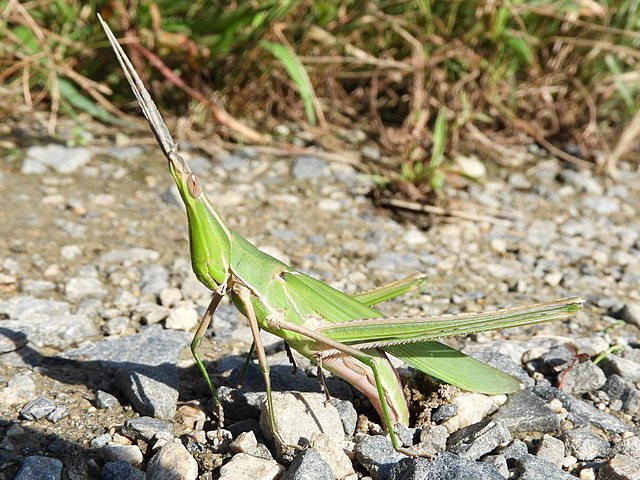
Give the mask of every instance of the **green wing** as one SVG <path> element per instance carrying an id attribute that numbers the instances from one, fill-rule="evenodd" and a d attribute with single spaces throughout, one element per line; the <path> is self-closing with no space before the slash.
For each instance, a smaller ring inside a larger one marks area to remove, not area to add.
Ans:
<path id="1" fill-rule="evenodd" d="M 341 292 L 320 281 L 300 272 L 283 272 L 282 276 L 286 283 L 288 292 L 294 297 L 301 298 L 312 311 L 300 313 L 315 315 L 332 323 L 347 322 L 364 318 L 378 318 L 383 317 L 382 313 L 352 297 Z"/>
<path id="2" fill-rule="evenodd" d="M 382 349 L 409 365 L 425 373 L 462 389 L 491 395 L 505 393 L 509 393 L 519 390 L 520 382 L 513 377 L 495 368 L 466 355 L 457 350 L 435 341 L 429 341 L 420 343 L 390 346 Z"/>
<path id="3" fill-rule="evenodd" d="M 360 345 L 351 341 L 352 335 L 363 341 L 372 340 L 382 345 L 369 345 L 368 348 L 379 348 L 402 360 L 409 365 L 427 374 L 438 378 L 462 389 L 489 394 L 509 393 L 517 390 L 520 384 L 517 380 L 501 371 L 464 354 L 439 342 L 426 340 L 422 342 L 399 345 L 384 345 L 385 338 L 381 338 L 379 332 L 384 330 L 385 319 L 382 313 L 309 276 L 297 272 L 285 273 L 283 277 L 287 283 L 288 290 L 292 295 L 299 296 L 312 311 L 311 313 L 319 316 L 332 323 L 342 322 L 337 329 L 332 325 L 321 328 L 322 333 L 328 337 L 358 348 Z M 367 334 L 362 337 L 358 332 L 360 323 L 364 323 Z M 371 329 L 367 317 L 372 318 L 378 328 Z M 367 299 L 372 302 L 386 295 L 378 295 Z M 413 324 L 425 323 L 415 318 Z M 440 332 L 439 337 L 453 335 Z"/>

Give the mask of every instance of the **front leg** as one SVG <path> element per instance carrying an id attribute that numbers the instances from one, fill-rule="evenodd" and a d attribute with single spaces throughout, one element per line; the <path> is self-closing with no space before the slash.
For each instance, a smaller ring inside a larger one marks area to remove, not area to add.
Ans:
<path id="1" fill-rule="evenodd" d="M 213 315 L 224 295 L 215 291 L 211 301 L 204 314 L 199 324 L 190 346 L 192 354 L 197 366 L 207 385 L 212 396 L 217 409 L 218 423 L 218 428 L 222 428 L 224 423 L 224 416 L 222 408 L 217 395 L 217 391 L 212 382 L 204 364 L 199 356 L 198 351 L 207 329 L 211 322 Z"/>
<path id="2" fill-rule="evenodd" d="M 264 379 L 268 413 L 269 417 L 269 424 L 275 439 L 281 446 L 297 449 L 301 449 L 300 445 L 291 445 L 286 443 L 279 434 L 275 418 L 269 370 L 265 351 L 260 336 L 260 331 L 255 312 L 251 299 L 252 295 L 251 291 L 244 285 L 236 282 L 233 286 L 233 291 L 237 296 L 244 307 L 251 331 L 256 354 L 258 361 L 259 367 Z"/>

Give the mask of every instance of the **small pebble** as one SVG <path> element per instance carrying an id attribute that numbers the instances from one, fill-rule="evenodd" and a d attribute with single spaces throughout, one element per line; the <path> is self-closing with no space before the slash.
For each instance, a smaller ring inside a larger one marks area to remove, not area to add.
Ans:
<path id="1" fill-rule="evenodd" d="M 196 480 L 198 473 L 198 466 L 196 461 L 179 441 L 175 441 L 166 444 L 150 459 L 146 472 L 148 479 L 174 478 L 184 480 Z M 254 478 L 250 475 L 244 478 Z"/>

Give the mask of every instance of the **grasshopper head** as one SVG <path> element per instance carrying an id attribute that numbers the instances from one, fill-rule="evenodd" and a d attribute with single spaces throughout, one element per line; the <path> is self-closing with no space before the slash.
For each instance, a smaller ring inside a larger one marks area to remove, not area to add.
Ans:
<path id="1" fill-rule="evenodd" d="M 174 150 L 169 159 L 169 171 L 175 182 L 185 206 L 187 214 L 192 264 L 193 270 L 197 277 L 204 285 L 213 290 L 226 283 L 230 275 L 231 243 L 232 234 L 226 223 L 212 205 L 203 191 L 202 185 L 197 177 L 190 169 L 187 163 Z"/>

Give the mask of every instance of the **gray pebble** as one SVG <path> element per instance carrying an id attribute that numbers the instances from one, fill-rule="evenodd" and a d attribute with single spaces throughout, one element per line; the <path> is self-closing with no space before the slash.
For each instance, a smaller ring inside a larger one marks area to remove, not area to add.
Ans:
<path id="1" fill-rule="evenodd" d="M 481 349 L 463 349 L 463 353 L 466 353 L 470 355 L 474 358 L 488 364 L 509 375 L 515 378 L 526 386 L 532 386 L 535 382 L 519 364 L 513 361 L 511 357 L 505 354 L 496 352 L 484 345 L 480 345 Z"/>
<path id="2" fill-rule="evenodd" d="M 633 383 L 616 374 L 613 374 L 607 379 L 605 384 L 602 389 L 609 397 L 611 407 L 613 408 L 616 403 L 620 405 L 617 409 L 621 410 L 629 414 L 634 415 L 640 412 L 640 392 Z"/>
<path id="3" fill-rule="evenodd" d="M 632 360 L 626 358 L 622 358 L 613 354 L 608 355 L 603 363 L 603 368 L 608 375 L 612 375 L 615 374 L 631 382 L 635 383 L 640 382 L 640 364 Z"/>
<path id="4" fill-rule="evenodd" d="M 108 293 L 100 280 L 96 278 L 78 277 L 73 277 L 68 279 L 65 285 L 65 296 L 69 301 L 74 302 L 86 297 L 97 298 L 102 298 Z"/>
<path id="5" fill-rule="evenodd" d="M 505 447 L 501 449 L 501 453 L 505 458 L 509 460 L 514 459 L 516 460 L 522 458 L 528 454 L 528 446 L 523 441 L 518 439 L 515 439 Z"/>
<path id="6" fill-rule="evenodd" d="M 84 236 L 86 232 L 86 226 L 78 223 L 59 218 L 58 218 L 53 221 L 55 225 L 67 235 L 72 238 L 80 238 Z"/>
<path id="7" fill-rule="evenodd" d="M 526 176 L 518 172 L 516 172 L 510 175 L 509 174 L 508 182 L 511 187 L 522 190 L 527 190 L 531 188 L 531 183 L 527 180 Z"/>
<path id="8" fill-rule="evenodd" d="M 619 315 L 621 319 L 622 319 L 626 322 L 640 327 L 640 303 L 632 303 L 630 302 L 625 304 Z"/>
<path id="9" fill-rule="evenodd" d="M 436 408 L 431 414 L 431 420 L 438 423 L 442 422 L 452 417 L 456 414 L 458 410 L 458 406 L 454 404 L 443 404 Z"/>
<path id="10" fill-rule="evenodd" d="M 560 440 L 552 436 L 545 434 L 540 441 L 536 455 L 537 457 L 550 463 L 559 468 L 562 466 L 562 462 L 565 455 L 565 449 L 563 441 Z"/>
<path id="11" fill-rule="evenodd" d="M 13 480 L 57 480 L 62 478 L 63 464 L 59 459 L 42 456 L 29 456 L 23 461 L 22 465 Z"/>
<path id="12" fill-rule="evenodd" d="M 28 343 L 27 333 L 19 330 L 14 330 L 6 328 L 6 322 L 3 322 L 3 327 L 0 331 L 0 353 L 5 353 L 12 352 L 18 349 Z M 18 326 L 17 322 L 15 326 Z"/>
<path id="13" fill-rule="evenodd" d="M 182 350 L 191 340 L 189 333 L 150 327 L 142 333 L 112 340 L 105 340 L 67 351 L 60 355 L 62 358 L 79 359 L 98 363 L 101 367 L 116 372 L 116 381 L 121 391 L 127 396 L 139 413 L 165 419 L 173 417 L 177 408 L 178 390 L 178 371 L 176 365 L 177 358 Z"/>
<path id="14" fill-rule="evenodd" d="M 112 302 L 115 307 L 119 309 L 125 309 L 130 308 L 138 304 L 139 300 L 137 296 L 127 290 L 121 290 L 114 295 Z"/>
<path id="15" fill-rule="evenodd" d="M 101 470 L 99 480 L 144 480 L 147 478 L 144 472 L 133 467 L 129 462 L 123 461 L 118 461 L 114 462 L 107 462 Z"/>
<path id="16" fill-rule="evenodd" d="M 575 187 L 581 191 L 596 195 L 602 195 L 605 191 L 598 181 L 598 180 L 591 176 L 589 171 L 577 171 L 569 169 L 564 169 L 559 175 L 559 179 Z"/>
<path id="17" fill-rule="evenodd" d="M 367 263 L 367 269 L 370 270 L 386 272 L 392 271 L 400 273 L 402 272 L 419 271 L 423 265 L 422 258 L 412 253 L 401 253 L 386 251 L 379 254 L 373 259 Z"/>
<path id="18" fill-rule="evenodd" d="M 599 436 L 594 434 L 587 430 L 579 429 L 566 431 L 563 437 L 564 443 L 568 453 L 574 456 L 580 461 L 590 461 L 599 458 L 604 458 L 608 455 L 610 448 L 609 442 Z"/>
<path id="19" fill-rule="evenodd" d="M 487 419 L 463 428 L 452 434 L 447 441 L 448 450 L 468 460 L 476 460 L 495 449 L 498 445 L 505 444 L 511 440 L 511 435 L 507 427 L 498 420 Z"/>
<path id="20" fill-rule="evenodd" d="M 399 442 L 403 446 L 412 447 L 415 443 L 420 434 L 419 428 L 411 428 L 399 423 L 394 426 L 394 431 Z"/>
<path id="21" fill-rule="evenodd" d="M 227 155 L 223 155 L 218 157 L 218 161 L 223 169 L 228 172 L 246 169 L 248 168 L 250 164 L 249 159 L 238 155 L 229 154 Z"/>
<path id="22" fill-rule="evenodd" d="M 267 447 L 263 444 L 257 442 L 255 432 L 251 430 L 241 433 L 230 445 L 231 451 L 235 453 L 245 453 L 260 458 L 269 460 L 273 460 L 273 457 Z"/>
<path id="23" fill-rule="evenodd" d="M 292 175 L 297 179 L 308 179 L 312 180 L 328 176 L 330 172 L 326 161 L 313 157 L 302 156 L 297 158 L 294 162 L 292 169 Z"/>
<path id="24" fill-rule="evenodd" d="M 495 466 L 487 463 L 470 461 L 448 452 L 444 452 L 431 461 L 421 458 L 409 458 L 405 457 L 391 467 L 389 477 L 380 477 L 391 480 L 460 480 L 465 479 L 482 480 L 504 480 L 504 478 L 500 473 Z"/>
<path id="25" fill-rule="evenodd" d="M 130 318 L 122 316 L 118 316 L 110 319 L 106 321 L 101 330 L 108 336 L 114 335 L 118 335 L 122 334 L 126 332 L 130 325 Z"/>
<path id="26" fill-rule="evenodd" d="M 179 306 L 170 310 L 169 314 L 165 321 L 165 327 L 169 329 L 189 331 L 196 327 L 200 320 L 200 316 L 195 309 L 187 305 Z"/>
<path id="27" fill-rule="evenodd" d="M 183 348 L 191 342 L 191 335 L 185 332 L 164 329 L 154 326 L 146 329 L 141 333 L 121 338 L 105 340 L 91 343 L 81 347 L 64 352 L 59 357 L 73 359 L 81 359 L 92 362 L 99 362 L 104 367 L 114 369 L 136 365 L 158 366 L 166 363 L 175 364 Z"/>
<path id="28" fill-rule="evenodd" d="M 380 160 L 381 156 L 380 152 L 378 148 L 372 145 L 365 145 L 361 147 L 360 152 L 364 160 L 376 161 Z"/>
<path id="29" fill-rule="evenodd" d="M 131 145 L 127 146 L 110 146 L 105 148 L 100 151 L 104 154 L 119 159 L 131 159 L 142 155 L 144 151 L 142 147 L 135 145 Z"/>
<path id="30" fill-rule="evenodd" d="M 44 315 L 48 316 L 63 315 L 69 314 L 70 310 L 68 302 L 40 299 L 27 296 L 17 296 L 7 300 L 0 301 L 0 315 L 4 316 L 9 319 L 25 321 L 34 318 L 40 318 Z"/>
<path id="31" fill-rule="evenodd" d="M 625 455 L 631 456 L 636 458 L 640 458 L 640 437 L 634 435 L 630 435 L 624 437 L 615 447 L 615 453 Z"/>
<path id="32" fill-rule="evenodd" d="M 100 264 L 118 264 L 129 265 L 137 263 L 149 263 L 157 261 L 160 255 L 157 251 L 149 249 L 139 248 L 131 248 L 127 249 L 115 249 L 101 256 L 99 260 Z"/>
<path id="33" fill-rule="evenodd" d="M 337 410 L 341 420 L 346 438 L 350 438 L 355 431 L 358 415 L 351 401 L 343 400 L 331 397 L 330 402 Z M 335 390 L 330 389 L 331 394 L 335 394 Z"/>
<path id="34" fill-rule="evenodd" d="M 27 403 L 20 411 L 20 418 L 31 420 L 39 420 L 45 417 L 55 410 L 56 406 L 51 400 L 45 397 L 39 397 Z"/>
<path id="35" fill-rule="evenodd" d="M 102 459 L 106 462 L 115 462 L 124 461 L 129 463 L 132 465 L 138 465 L 142 463 L 143 457 L 141 450 L 137 445 L 125 445 L 113 443 L 109 443 L 99 449 L 99 453 Z"/>
<path id="36" fill-rule="evenodd" d="M 172 436 L 173 425 L 169 422 L 162 421 L 151 417 L 140 417 L 138 418 L 130 419 L 125 421 L 122 431 L 123 434 L 135 439 L 142 439 L 149 444 L 155 435 L 160 432 L 167 433 Z"/>
<path id="37" fill-rule="evenodd" d="M 603 371 L 591 361 L 590 360 L 573 365 L 573 367 L 568 369 L 562 378 L 562 389 L 568 393 L 579 396 L 589 392 L 597 390 L 603 386 L 606 381 L 606 377 Z"/>
<path id="38" fill-rule="evenodd" d="M 608 413 L 599 410 L 591 404 L 575 398 L 556 388 L 548 386 L 535 386 L 531 389 L 535 395 L 546 401 L 551 401 L 553 398 L 559 400 L 564 408 L 576 417 L 583 417 L 589 422 L 610 434 L 614 432 L 618 434 L 631 431 L 636 431 L 635 427 L 619 419 Z"/>
<path id="39" fill-rule="evenodd" d="M 166 444 L 152 457 L 148 464 L 146 472 L 147 480 L 168 480 L 172 479 L 191 480 L 196 480 L 198 473 L 198 466 L 196 461 L 179 441 L 174 441 Z M 252 478 L 248 475 L 247 478 Z"/>
<path id="40" fill-rule="evenodd" d="M 536 432 L 541 432 L 543 433 L 556 431 L 560 426 L 560 421 L 557 415 L 549 409 L 545 403 L 532 392 L 531 388 L 526 388 L 515 393 L 509 397 L 507 401 L 498 411 L 493 417 L 494 420 L 499 420 L 508 428 L 511 433 Z"/>
<path id="41" fill-rule="evenodd" d="M 335 478 L 353 478 L 355 475 L 354 467 L 350 458 L 347 454 L 347 450 L 351 451 L 352 444 L 345 444 L 334 440 L 323 432 L 319 434 L 314 434 L 311 439 L 310 447 L 320 454 L 320 455 L 329 466 Z"/>
<path id="42" fill-rule="evenodd" d="M 35 398 L 36 392 L 35 383 L 29 374 L 23 373 L 18 373 L 9 380 L 7 386 L 0 391 L 0 405 L 9 406 L 25 404 Z"/>
<path id="43" fill-rule="evenodd" d="M 144 324 L 155 324 L 165 319 L 169 314 L 169 308 L 149 302 L 143 302 L 134 307 L 133 312 L 133 321 L 139 321 Z"/>
<path id="44" fill-rule="evenodd" d="M 118 399 L 113 395 L 107 392 L 101 390 L 97 390 L 95 398 L 93 402 L 96 408 L 102 409 L 106 409 L 115 406 L 119 405 Z"/>
<path id="45" fill-rule="evenodd" d="M 102 301 L 98 299 L 85 297 L 77 303 L 76 312 L 77 315 L 83 315 L 89 317 L 99 317 L 105 311 L 105 307 Z"/>
<path id="46" fill-rule="evenodd" d="M 603 197 L 588 197 L 583 200 L 583 204 L 585 208 L 591 210 L 595 213 L 601 215 L 610 215 L 619 212 L 621 207 L 620 202 L 617 198 Z"/>
<path id="47" fill-rule="evenodd" d="M 205 299 L 210 300 L 212 296 L 212 292 L 204 285 L 203 285 L 194 275 L 190 274 L 182 280 L 180 287 L 182 295 L 185 300 L 192 300 L 197 301 L 201 299 Z"/>
<path id="48" fill-rule="evenodd" d="M 135 410 L 140 414 L 168 420 L 173 418 L 177 410 L 179 378 L 177 368 L 175 364 L 158 365 L 135 365 L 119 368 L 116 374 L 116 385 L 131 402 Z"/>
<path id="49" fill-rule="evenodd" d="M 24 174 L 39 174 L 46 173 L 48 169 L 52 169 L 58 173 L 62 173 L 66 174 L 75 172 L 81 167 L 87 164 L 91 159 L 91 152 L 88 148 L 82 147 L 70 148 L 60 145 L 53 144 L 45 146 L 34 146 L 27 149 L 26 158 L 20 171 Z"/>
<path id="50" fill-rule="evenodd" d="M 32 295 L 42 295 L 48 292 L 50 292 L 56 289 L 56 285 L 54 282 L 46 280 L 24 280 L 22 283 L 22 293 Z"/>
<path id="51" fill-rule="evenodd" d="M 292 459 L 295 451 L 287 445 L 301 445 L 311 439 L 314 433 L 324 433 L 336 441 L 344 440 L 344 429 L 337 410 L 331 403 L 326 403 L 324 395 L 320 393 L 304 392 L 273 392 L 272 399 L 273 411 L 278 427 L 278 432 L 286 446 L 275 442 L 276 459 Z M 268 420 L 269 416 L 265 401 L 261 406 L 260 424 L 264 435 L 270 442 L 274 439 Z"/>
<path id="52" fill-rule="evenodd" d="M 169 273 L 167 269 L 161 265 L 155 264 L 149 264 L 151 265 L 146 265 L 141 268 L 140 290 L 142 295 L 150 295 L 156 297 L 160 294 L 161 291 L 169 286 L 168 281 Z"/>
<path id="53" fill-rule="evenodd" d="M 172 207 L 177 208 L 184 210 L 185 209 L 184 204 L 180 195 L 179 191 L 173 181 L 170 186 L 165 190 L 164 190 L 160 196 L 163 202 Z"/>
<path id="54" fill-rule="evenodd" d="M 382 480 L 388 478 L 393 467 L 401 460 L 406 457 L 392 448 L 390 440 L 386 437 L 377 435 L 375 436 L 364 436 L 356 446 L 356 457 L 358 461 L 369 473 L 374 480 Z"/>
<path id="55" fill-rule="evenodd" d="M 509 477 L 509 470 L 506 458 L 501 453 L 496 455 L 487 455 L 483 457 L 482 462 L 493 466 L 505 479 Z"/>
<path id="56" fill-rule="evenodd" d="M 90 442 L 90 448 L 97 450 L 103 447 L 112 441 L 112 437 L 109 433 L 105 433 L 103 434 L 93 438 Z"/>
<path id="57" fill-rule="evenodd" d="M 241 479 L 264 480 L 274 480 L 280 477 L 285 469 L 274 460 L 268 460 L 252 456 L 244 453 L 241 453 L 236 455 L 220 469 L 220 475 L 219 480 L 237 480 Z"/>
<path id="58" fill-rule="evenodd" d="M 98 334 L 98 330 L 93 320 L 83 315 L 60 315 L 47 317 L 44 316 L 34 317 L 28 320 L 11 320 L 3 322 L 2 326 L 8 334 L 12 331 L 14 336 L 17 334 L 24 335 L 28 341 L 38 347 L 43 347 L 48 346 L 63 349 L 75 343 L 81 342 Z"/>
<path id="59" fill-rule="evenodd" d="M 640 472 L 640 458 L 625 455 L 617 454 L 602 467 L 599 473 L 599 478 L 603 480 L 638 480 L 638 472 Z"/>
<path id="60" fill-rule="evenodd" d="M 159 297 L 160 304 L 166 307 L 171 307 L 173 306 L 182 300 L 182 292 L 177 288 L 165 288 L 160 291 L 158 298 Z"/>
<path id="61" fill-rule="evenodd" d="M 571 365 L 575 358 L 574 354 L 568 350 L 568 349 L 564 344 L 550 349 L 539 358 L 540 369 L 543 373 L 552 374 L 557 374 L 566 370 Z"/>
<path id="62" fill-rule="evenodd" d="M 330 467 L 316 450 L 312 449 L 308 449 L 301 454 L 296 456 L 287 470 L 280 480 L 334 480 L 334 476 Z"/>
<path id="63" fill-rule="evenodd" d="M 433 425 L 426 427 L 424 427 L 420 433 L 420 441 L 414 448 L 410 449 L 420 455 L 433 455 L 445 451 L 449 434 L 448 429 L 443 425 Z"/>
<path id="64" fill-rule="evenodd" d="M 231 388 L 224 386 L 220 386 L 217 391 L 219 400 L 225 413 L 225 417 L 228 417 L 230 421 L 236 420 L 253 419 L 260 419 L 260 406 L 264 400 L 264 392 L 249 392 L 239 389 Z"/>
<path id="65" fill-rule="evenodd" d="M 47 415 L 47 420 L 53 423 L 55 423 L 62 419 L 66 417 L 71 413 L 68 407 L 63 405 L 57 405 L 54 410 Z"/>
<path id="66" fill-rule="evenodd" d="M 527 454 L 517 460 L 517 465 L 519 473 L 520 473 L 519 480 L 547 480 L 551 479 L 556 480 L 575 480 L 575 477 L 552 464 L 546 461 L 529 454 Z"/>
<path id="67" fill-rule="evenodd" d="M 209 172 L 212 168 L 212 164 L 210 159 L 206 157 L 202 156 L 198 156 L 189 159 L 189 164 L 192 171 L 198 175 L 203 175 Z"/>

